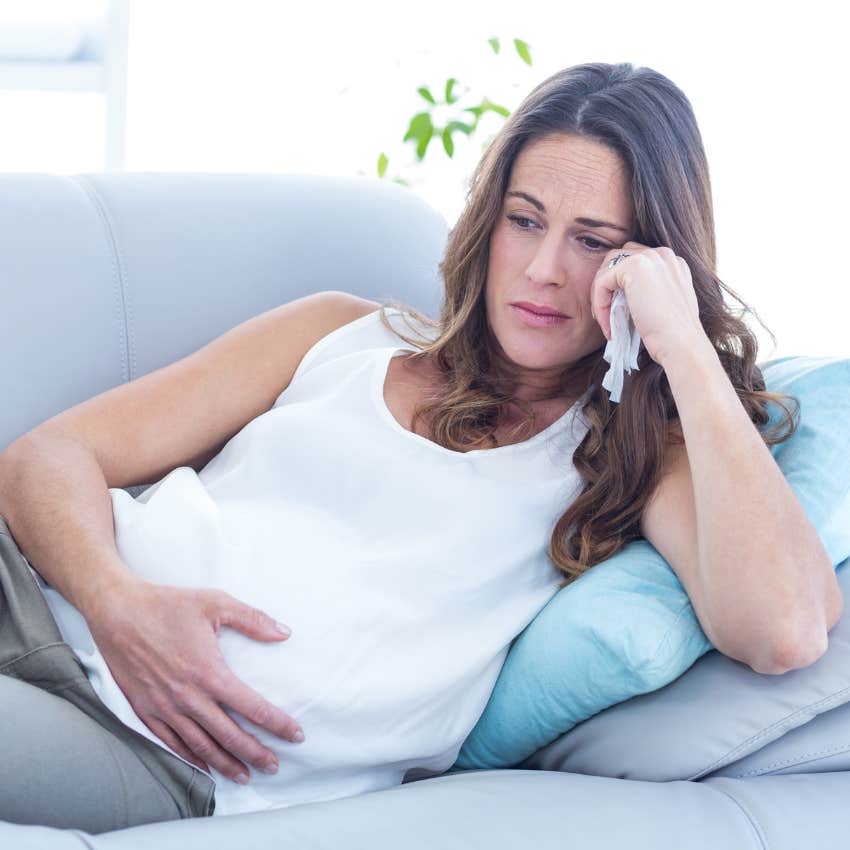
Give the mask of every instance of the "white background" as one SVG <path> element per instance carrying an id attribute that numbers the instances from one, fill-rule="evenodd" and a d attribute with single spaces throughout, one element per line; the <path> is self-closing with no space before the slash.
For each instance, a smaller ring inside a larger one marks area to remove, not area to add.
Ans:
<path id="1" fill-rule="evenodd" d="M 503 121 L 491 114 L 471 141 L 457 135 L 454 161 L 447 159 L 437 138 L 422 165 L 415 162 L 411 145 L 401 141 L 411 115 L 425 106 L 415 88 L 426 83 L 439 96 L 448 76 L 458 77 L 474 96 L 486 95 L 513 110 L 533 86 L 560 68 L 586 61 L 629 62 L 654 68 L 672 79 L 690 99 L 703 135 L 713 182 L 719 277 L 755 309 L 777 338 L 776 348 L 762 327 L 750 320 L 761 344 L 759 360 L 788 355 L 850 356 L 847 238 L 849 228 L 846 118 L 848 82 L 846 31 L 839 23 L 839 4 L 812 2 L 790 6 L 762 2 L 713 5 L 672 2 L 446 2 L 411 3 L 365 0 L 355 4 L 256 0 L 130 0 L 126 169 L 133 171 L 295 172 L 376 175 L 376 160 L 382 150 L 390 157 L 388 176 L 401 175 L 452 224 L 463 202 L 466 181 L 486 139 Z M 103 170 L 104 99 L 98 94 L 0 91 L 0 171 L 86 172 Z M 512 50 L 513 37 L 529 42 L 534 65 L 526 66 Z M 503 52 L 496 57 L 486 41 L 499 36 Z"/>

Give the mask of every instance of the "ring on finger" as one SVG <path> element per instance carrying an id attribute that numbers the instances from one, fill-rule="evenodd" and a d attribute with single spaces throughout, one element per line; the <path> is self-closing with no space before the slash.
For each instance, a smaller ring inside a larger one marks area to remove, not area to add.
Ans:
<path id="1" fill-rule="evenodd" d="M 631 256 L 631 254 L 626 252 L 621 252 L 610 260 L 606 268 L 612 268 L 621 260 L 627 257 Z"/>

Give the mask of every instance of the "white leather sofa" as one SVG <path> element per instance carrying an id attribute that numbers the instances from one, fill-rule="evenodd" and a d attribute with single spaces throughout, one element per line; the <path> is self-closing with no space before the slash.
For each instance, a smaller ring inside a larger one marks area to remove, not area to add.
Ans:
<path id="1" fill-rule="evenodd" d="M 846 615 L 831 632 L 828 652 L 813 665 L 781 676 L 762 675 L 712 650 L 683 675 L 665 687 L 601 711 L 512 769 L 454 772 L 412 780 L 389 790 L 269 812 L 142 825 L 97 835 L 33 825 L 0 823 L 0 848 L 29 848 L 230 848 L 236 846 L 329 850 L 339 848 L 581 848 L 587 850 L 786 850 L 850 844 L 850 620 Z M 0 174 L 0 392 L 0 448 L 58 411 L 182 357 L 244 319 L 314 290 L 343 289 L 375 300 L 393 295 L 435 316 L 441 295 L 437 265 L 447 236 L 447 224 L 409 189 L 374 179 L 268 174 L 123 173 L 78 175 Z M 11 718 L 3 716 L 3 680 L 0 675 L 0 735 L 12 735 Z M 0 782 L 15 782 L 0 763 Z M 850 570 L 838 570 L 846 592 Z"/>

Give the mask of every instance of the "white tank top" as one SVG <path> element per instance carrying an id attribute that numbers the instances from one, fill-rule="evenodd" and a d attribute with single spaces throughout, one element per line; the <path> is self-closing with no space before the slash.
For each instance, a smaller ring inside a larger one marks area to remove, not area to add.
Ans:
<path id="1" fill-rule="evenodd" d="M 118 553 L 129 569 L 150 581 L 171 585 L 220 588 L 292 627 L 289 640 L 264 644 L 225 627 L 219 635 L 221 651 L 235 675 L 294 717 L 306 732 L 300 745 L 277 738 L 234 712 L 230 716 L 277 754 L 281 768 L 271 777 L 252 768 L 250 784 L 242 787 L 213 769 L 217 816 L 345 797 L 401 784 L 408 769 L 439 773 L 450 768 L 487 703 L 511 643 L 556 592 L 562 576 L 547 556 L 553 525 L 581 489 L 571 456 L 588 428 L 577 403 L 555 423 L 525 442 L 491 449 L 454 452 L 404 428 L 389 411 L 382 392 L 390 358 L 416 349 L 384 327 L 377 310 L 343 326 L 318 341 L 305 355 L 292 380 L 270 410 L 248 423 L 199 473 L 183 465 L 134 498 L 124 489 L 111 488 Z M 179 757 L 142 723 L 117 685 L 79 612 L 35 574 L 63 635 L 82 662 L 99 697 L 127 725 Z M 411 335 L 397 309 L 391 311 L 392 324 Z"/>

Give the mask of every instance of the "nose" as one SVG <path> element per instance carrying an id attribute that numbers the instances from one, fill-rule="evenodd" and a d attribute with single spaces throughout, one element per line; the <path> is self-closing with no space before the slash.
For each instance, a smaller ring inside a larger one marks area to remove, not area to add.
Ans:
<path id="1" fill-rule="evenodd" d="M 564 281 L 564 271 L 560 240 L 557 233 L 551 230 L 538 243 L 533 257 L 526 270 L 526 274 L 531 281 L 544 285 L 553 282 L 561 286 Z"/>

